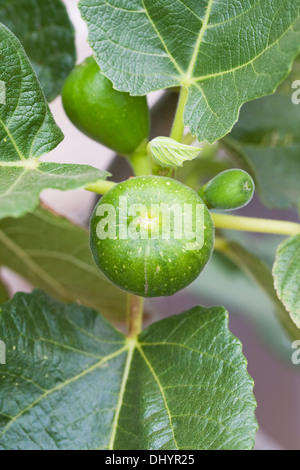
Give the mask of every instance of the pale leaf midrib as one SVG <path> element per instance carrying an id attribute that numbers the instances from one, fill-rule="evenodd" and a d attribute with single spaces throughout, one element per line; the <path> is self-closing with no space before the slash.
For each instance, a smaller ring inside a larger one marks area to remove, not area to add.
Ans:
<path id="1" fill-rule="evenodd" d="M 207 9 L 199 34 L 190 63 L 188 69 L 187 74 L 187 78 L 191 80 L 192 76 L 199 52 L 201 46 L 202 40 L 207 29 L 210 17 L 213 4 L 214 0 L 209 0 L 207 7 Z"/>
<path id="2" fill-rule="evenodd" d="M 228 18 L 225 20 L 218 23 L 216 23 L 208 25 L 207 29 L 208 29 L 221 26 L 222 25 L 229 23 L 236 20 L 241 17 L 245 15 L 246 15 L 258 5 L 261 3 L 261 0 L 258 0 L 255 4 L 251 5 L 251 7 L 246 10 L 243 11 L 239 14 L 235 16 Z"/>
<path id="3" fill-rule="evenodd" d="M 13 137 L 8 128 L 4 123 L 2 119 L 0 117 L 0 122 L 8 137 L 16 151 L 18 155 L 22 161 L 26 159 L 19 148 Z"/>
<path id="4" fill-rule="evenodd" d="M 15 180 L 8 188 L 5 192 L 1 193 L 0 194 L 0 201 L 2 198 L 6 198 L 9 194 L 13 192 L 14 188 L 17 187 L 19 182 L 21 181 L 28 171 L 26 168 L 18 175 L 18 176 Z"/>
<path id="5" fill-rule="evenodd" d="M 180 74 L 186 86 L 189 87 L 194 84 L 198 82 L 214 78 L 235 72 L 254 63 L 255 61 L 270 49 L 276 45 L 293 27 L 295 23 L 299 20 L 298 16 L 289 27 L 284 31 L 280 37 L 276 39 L 276 40 L 248 62 L 233 68 L 219 72 L 196 77 L 193 77 L 192 75 L 197 59 L 201 45 L 203 37 L 209 26 L 209 21 L 214 0 L 209 0 L 206 13 L 195 47 L 189 66 L 188 70 L 186 74 L 180 67 L 170 52 L 167 46 L 161 37 L 149 15 L 148 14 L 146 8 L 145 11 L 148 18 L 156 33 L 163 45 L 170 59 Z"/>
<path id="6" fill-rule="evenodd" d="M 176 441 L 173 427 L 172 422 L 172 418 L 167 401 L 165 396 L 163 387 L 161 385 L 157 375 L 152 367 L 150 362 L 142 349 L 141 344 L 138 343 L 138 340 L 134 339 L 130 339 L 128 342 L 128 354 L 125 368 L 122 380 L 119 397 L 113 424 L 112 429 L 110 440 L 108 447 L 109 450 L 114 450 L 114 443 L 117 435 L 118 423 L 121 411 L 129 375 L 133 357 L 134 351 L 138 350 L 143 359 L 151 373 L 158 386 L 164 402 L 165 407 L 168 417 L 173 440 L 175 445 L 176 449 L 179 449 L 178 445 Z"/>
<path id="7" fill-rule="evenodd" d="M 36 162 L 37 160 L 35 157 L 21 160 L 4 161 L 0 161 L 0 167 L 11 167 L 16 168 L 14 167 L 20 168 L 18 167 L 30 168 L 30 165 L 32 161 Z"/>
<path id="8" fill-rule="evenodd" d="M 20 158 L 20 160 L 26 160 L 26 158 L 21 151 L 15 140 L 12 135 L 7 125 L 3 122 L 2 118 L 0 118 L 0 123 L 5 131 L 17 153 Z M 10 37 L 9 36 L 7 31 L 5 31 L 5 33 L 8 38 L 11 47 L 12 47 L 16 50 L 16 54 L 20 57 L 20 64 L 21 62 L 20 50 L 17 49 L 16 45 L 12 42 Z M 13 113 L 14 116 L 14 114 L 19 105 L 20 98 L 21 94 L 21 90 L 18 98 L 18 102 Z M 23 77 L 22 75 L 22 79 L 23 81 Z"/>
<path id="9" fill-rule="evenodd" d="M 176 440 L 173 426 L 172 421 L 172 417 L 163 388 L 156 373 L 155 372 L 151 364 L 143 350 L 140 344 L 137 343 L 136 347 L 144 360 L 152 375 L 154 379 L 157 384 L 163 399 L 165 407 L 167 413 L 173 440 L 175 445 L 175 447 L 178 451 L 179 447 Z"/>
<path id="10" fill-rule="evenodd" d="M 62 287 L 60 283 L 59 283 L 53 278 L 30 258 L 25 251 L 14 242 L 6 236 L 4 232 L 0 229 L 0 239 L 4 245 L 6 245 L 10 251 L 11 251 L 21 259 L 26 266 L 44 282 L 48 285 L 51 286 L 58 295 L 67 300 L 71 300 L 70 293 Z"/>
<path id="11" fill-rule="evenodd" d="M 50 258 L 54 259 L 63 260 L 72 264 L 78 268 L 101 279 L 101 282 L 105 280 L 98 272 L 97 268 L 90 264 L 82 260 L 77 258 L 75 255 L 69 254 L 64 253 L 60 251 L 40 249 L 28 249 L 27 251 L 31 256 L 39 258 Z"/>
<path id="12" fill-rule="evenodd" d="M 125 367 L 120 389 L 119 397 L 113 422 L 111 434 L 108 447 L 109 450 L 114 450 L 114 443 L 117 435 L 118 423 L 121 411 L 127 383 L 130 371 L 130 367 L 132 362 L 134 351 L 136 346 L 136 342 L 132 340 L 128 347 L 128 353 Z"/>
<path id="13" fill-rule="evenodd" d="M 296 22 L 300 20 L 298 16 L 291 25 L 284 31 L 282 35 L 278 38 L 271 44 L 264 49 L 258 54 L 249 61 L 236 67 L 226 70 L 211 74 L 195 77 L 191 77 L 191 84 L 195 84 L 200 81 L 204 81 L 208 79 L 214 78 L 235 72 L 254 63 L 254 62 L 270 49 L 279 43 L 284 36 L 291 30 Z M 256 71 L 255 74 L 259 75 Z"/>
<path id="14" fill-rule="evenodd" d="M 166 52 L 169 58 L 180 75 L 182 77 L 184 77 L 184 72 L 170 52 L 167 45 L 161 35 L 157 29 L 148 12 L 145 5 L 144 0 L 142 0 L 142 3 L 147 17 L 149 22 L 153 28 L 155 32 Z"/>

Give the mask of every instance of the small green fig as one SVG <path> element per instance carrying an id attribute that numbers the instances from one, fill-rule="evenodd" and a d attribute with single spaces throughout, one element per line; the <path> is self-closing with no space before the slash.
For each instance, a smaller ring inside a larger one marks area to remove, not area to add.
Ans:
<path id="1" fill-rule="evenodd" d="M 200 190 L 198 194 L 202 197 L 207 206 L 210 208 L 221 210 L 232 210 L 240 208 L 244 206 L 250 202 L 254 194 L 255 186 L 253 179 L 247 172 L 239 169 L 233 169 L 222 172 L 211 180 L 204 186 Z"/>
<path id="2" fill-rule="evenodd" d="M 144 297 L 169 296 L 184 288 L 197 278 L 209 260 L 213 249 L 214 239 L 214 227 L 209 213 L 201 198 L 190 188 L 173 179 L 157 176 L 144 176 L 130 179 L 115 186 L 104 195 L 96 207 L 91 219 L 90 236 L 90 245 L 95 262 L 102 272 L 118 287 L 128 292 Z"/>
<path id="3" fill-rule="evenodd" d="M 146 97 L 131 96 L 127 93 L 118 91 L 114 89 L 111 82 L 102 74 L 98 65 L 93 57 L 89 57 L 81 64 L 75 67 L 65 82 L 62 92 L 63 105 L 67 115 L 75 126 L 89 137 L 123 155 L 132 155 L 137 148 L 148 138 L 150 125 L 149 112 Z"/>

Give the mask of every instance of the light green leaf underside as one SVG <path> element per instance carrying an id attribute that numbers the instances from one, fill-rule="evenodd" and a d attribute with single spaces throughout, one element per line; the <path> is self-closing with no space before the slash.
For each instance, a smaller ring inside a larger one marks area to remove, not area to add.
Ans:
<path id="1" fill-rule="evenodd" d="M 281 244 L 278 249 L 273 269 L 273 273 L 275 286 L 278 296 L 286 308 L 297 327 L 300 328 L 300 236 L 297 235 L 288 239 Z"/>
<path id="2" fill-rule="evenodd" d="M 264 261 L 247 249 L 238 243 L 232 241 L 228 241 L 226 250 L 224 252 L 225 256 L 227 257 L 243 270 L 244 272 L 258 284 L 267 295 L 273 304 L 277 316 L 289 337 L 299 339 L 299 332 L 291 321 L 287 311 L 278 298 L 275 291 L 273 282 L 272 273 Z"/>
<path id="3" fill-rule="evenodd" d="M 5 166 L 0 163 L 0 219 L 7 217 L 19 217 L 30 211 L 34 210 L 39 203 L 39 195 L 45 189 L 50 188 L 62 190 L 67 190 L 84 188 L 89 183 L 94 183 L 99 180 L 104 179 L 110 174 L 106 172 L 86 165 L 81 165 L 50 163 L 40 163 L 33 169 L 27 166 Z"/>
<path id="4" fill-rule="evenodd" d="M 96 312 L 77 305 L 64 305 L 56 302 L 38 290 L 31 294 L 19 294 L 2 308 L 0 336 L 7 340 L 7 363 L 0 376 L 0 448 L 29 449 L 155 449 L 248 449 L 252 447 L 257 425 L 254 417 L 255 401 L 252 393 L 253 383 L 246 371 L 246 362 L 241 352 L 241 345 L 227 330 L 227 314 L 223 308 L 206 309 L 199 307 L 151 326 L 136 340 L 128 341 L 101 318 Z"/>
<path id="5" fill-rule="evenodd" d="M 292 103 L 292 94 L 295 90 L 291 86 L 300 72 L 300 62 L 296 61 L 292 72 L 288 78 L 281 86 L 276 94 L 248 103 L 242 108 L 240 118 L 230 135 L 224 139 L 224 143 L 230 155 L 238 165 L 250 171 L 255 179 L 261 198 L 267 206 L 284 209 L 297 207 L 300 195 L 300 181 L 299 177 L 300 171 L 300 106 Z"/>
<path id="6" fill-rule="evenodd" d="M 160 166 L 168 168 L 169 167 L 181 167 L 185 161 L 189 161 L 195 159 L 198 155 L 201 149 L 191 146 L 182 144 L 170 138 L 166 137 L 156 137 L 149 143 L 148 148 L 152 156 L 154 161 Z"/>
<path id="7" fill-rule="evenodd" d="M 89 40 L 103 73 L 110 79 L 118 90 L 127 91 L 134 95 L 141 95 L 167 87 L 186 86 L 190 89 L 185 111 L 184 120 L 199 141 L 206 140 L 212 142 L 226 135 L 236 121 L 242 104 L 255 98 L 272 93 L 287 74 L 295 57 L 299 51 L 300 35 L 300 0 L 226 0 L 221 2 L 213 0 L 80 0 L 79 7 L 89 29 Z"/>
<path id="8" fill-rule="evenodd" d="M 103 276 L 95 264 L 90 251 L 88 232 L 65 219 L 39 207 L 35 212 L 19 219 L 7 218 L 0 222 L 0 265 L 5 266 L 27 279 L 31 284 L 44 290 L 58 299 L 65 301 L 78 301 L 83 304 L 98 310 L 106 317 L 118 321 L 124 321 L 126 306 L 126 293 L 118 289 Z"/>
<path id="9" fill-rule="evenodd" d="M 66 8 L 61 0 L 2 0 L 0 7 L 0 20 L 17 36 L 24 47 L 37 74 L 48 101 L 52 101 L 55 97 L 59 95 L 64 81 L 74 66 L 76 56 L 73 27 L 67 14 Z"/>

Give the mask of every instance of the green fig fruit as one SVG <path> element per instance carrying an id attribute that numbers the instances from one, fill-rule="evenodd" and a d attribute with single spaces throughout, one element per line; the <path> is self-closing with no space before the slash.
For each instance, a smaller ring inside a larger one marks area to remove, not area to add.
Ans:
<path id="1" fill-rule="evenodd" d="M 187 286 L 197 278 L 209 260 L 212 253 L 214 241 L 214 227 L 209 213 L 201 198 L 192 189 L 173 179 L 158 176 L 135 177 L 117 185 L 103 196 L 95 209 L 91 219 L 90 236 L 91 251 L 98 267 L 119 288 L 142 297 L 155 297 L 172 295 Z"/>
<path id="2" fill-rule="evenodd" d="M 74 125 L 89 137 L 122 155 L 130 155 L 149 137 L 149 111 L 146 97 L 131 96 L 127 93 L 115 90 L 111 82 L 102 74 L 98 65 L 93 57 L 89 57 L 81 64 L 75 67 L 65 82 L 62 92 L 63 105 L 66 113 Z"/>

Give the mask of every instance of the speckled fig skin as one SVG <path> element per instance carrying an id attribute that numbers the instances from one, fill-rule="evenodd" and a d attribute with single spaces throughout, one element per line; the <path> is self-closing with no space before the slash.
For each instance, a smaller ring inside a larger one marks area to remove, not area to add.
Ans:
<path id="1" fill-rule="evenodd" d="M 178 203 L 182 207 L 188 203 L 193 210 L 193 214 L 196 214 L 196 206 L 200 203 L 203 207 L 203 201 L 192 189 L 173 179 L 157 176 L 146 176 L 133 178 L 117 185 L 104 195 L 96 207 L 91 219 L 90 236 L 90 246 L 95 262 L 102 272 L 118 287 L 128 292 L 144 297 L 151 297 L 170 296 L 187 286 L 198 277 L 211 257 L 214 241 L 214 227 L 209 212 L 204 205 L 204 245 L 199 249 L 188 249 L 190 240 L 187 239 L 183 230 L 183 238 L 179 240 L 174 237 L 163 239 L 161 235 L 156 238 L 149 237 L 145 239 L 139 238 L 134 240 L 129 237 L 122 240 L 117 229 L 115 239 L 108 238 L 100 240 L 97 234 L 97 228 L 100 221 L 105 219 L 106 213 L 102 217 L 96 214 L 100 205 L 111 204 L 116 209 L 117 217 L 119 214 L 119 196 L 125 197 L 128 207 L 134 204 L 144 204 L 149 211 L 151 205 L 163 203 L 168 207 Z M 151 219 L 151 212 L 146 220 L 155 227 L 155 219 Z M 129 216 L 126 220 L 127 227 L 133 220 Z M 191 218 L 193 231 L 196 226 L 194 218 Z"/>
<path id="2" fill-rule="evenodd" d="M 203 199 L 209 208 L 213 208 L 219 210 L 234 210 L 242 207 L 249 203 L 254 195 L 255 185 L 251 176 L 245 171 L 238 169 L 230 169 L 219 174 L 206 184 L 199 192 L 199 194 Z"/>

